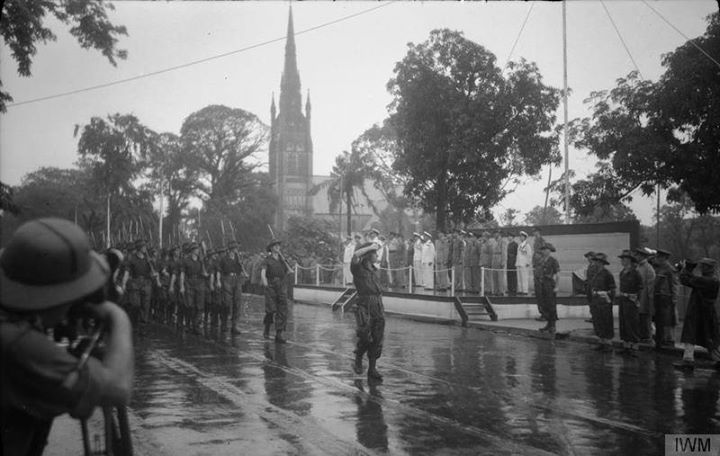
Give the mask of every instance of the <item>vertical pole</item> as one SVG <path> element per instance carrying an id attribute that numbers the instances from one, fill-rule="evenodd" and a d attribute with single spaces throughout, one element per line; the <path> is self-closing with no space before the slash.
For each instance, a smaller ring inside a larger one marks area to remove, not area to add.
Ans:
<path id="1" fill-rule="evenodd" d="M 110 193 L 108 192 L 106 200 L 106 248 L 110 249 Z"/>
<path id="2" fill-rule="evenodd" d="M 74 222 L 76 226 L 78 223 L 77 207 L 77 203 L 75 206 L 74 217 Z"/>
<path id="3" fill-rule="evenodd" d="M 297 285 L 298 283 L 298 267 L 297 262 L 294 266 L 294 284 Z"/>
<path id="4" fill-rule="evenodd" d="M 568 138 L 568 106 L 567 93 L 568 89 L 567 84 L 567 41 L 566 18 L 566 1 L 563 0 L 562 4 L 563 20 L 563 94 L 564 116 L 564 126 L 563 130 L 565 167 L 565 213 L 566 223 L 570 224 L 570 207 L 569 203 L 570 197 L 569 174 L 569 161 Z"/>
<path id="5" fill-rule="evenodd" d="M 481 296 L 485 296 L 485 268 L 483 267 L 481 267 L 481 291 L 480 289 Z"/>
<path id="6" fill-rule="evenodd" d="M 451 268 L 451 296 L 455 297 L 455 273 L 456 273 L 455 269 L 455 265 L 454 264 Z"/>
<path id="7" fill-rule="evenodd" d="M 656 210 L 657 221 L 656 226 L 656 249 L 660 248 L 660 219 L 660 185 L 658 182 L 656 191 L 657 195 Z"/>
<path id="8" fill-rule="evenodd" d="M 161 176 L 160 185 L 160 192 L 159 225 L 159 232 L 158 236 L 159 242 L 159 248 L 163 248 L 163 226 L 164 204 L 163 181 Z"/>
<path id="9" fill-rule="evenodd" d="M 316 286 L 319 286 L 320 284 L 320 265 L 318 264 L 316 264 Z"/>
<path id="10" fill-rule="evenodd" d="M 413 292 L 413 267 L 412 265 L 408 267 L 408 271 L 409 275 L 408 280 L 408 291 L 411 295 Z"/>

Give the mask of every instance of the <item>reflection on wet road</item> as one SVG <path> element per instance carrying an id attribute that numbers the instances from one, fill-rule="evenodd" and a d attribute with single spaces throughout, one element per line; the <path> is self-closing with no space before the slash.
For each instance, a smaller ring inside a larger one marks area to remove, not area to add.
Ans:
<path id="1" fill-rule="evenodd" d="M 261 302 L 252 300 L 242 335 L 207 338 L 180 335 L 159 326 L 137 341 L 136 384 L 132 409 L 142 427 L 138 432 L 151 438 L 170 454 L 224 455 L 259 454 L 339 455 L 344 454 L 618 454 L 661 455 L 666 433 L 720 433 L 717 408 L 720 374 L 704 368 L 689 375 L 673 371 L 670 357 L 643 352 L 637 360 L 591 351 L 588 345 L 500 335 L 478 330 L 388 318 L 385 348 L 379 367 L 385 376 L 384 384 L 374 385 L 351 371 L 354 330 L 354 315 L 332 314 L 328 308 L 294 304 L 286 347 L 261 339 Z"/>

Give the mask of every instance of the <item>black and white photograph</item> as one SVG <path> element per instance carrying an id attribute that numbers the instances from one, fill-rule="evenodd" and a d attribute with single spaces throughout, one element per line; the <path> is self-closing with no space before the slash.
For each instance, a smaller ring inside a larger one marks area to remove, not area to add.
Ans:
<path id="1" fill-rule="evenodd" d="M 461 455 L 720 455 L 720 0 L 403 1 L 3 0 L 0 21 L 0 454 L 12 456 Z"/>

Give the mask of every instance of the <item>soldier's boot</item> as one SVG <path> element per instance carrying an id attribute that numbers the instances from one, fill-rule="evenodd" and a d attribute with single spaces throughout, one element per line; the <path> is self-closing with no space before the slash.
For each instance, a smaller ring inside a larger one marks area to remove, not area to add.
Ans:
<path id="1" fill-rule="evenodd" d="M 270 339 L 270 329 L 272 325 L 273 321 L 273 314 L 271 313 L 266 313 L 265 317 L 264 318 L 264 328 L 263 337 L 266 339 Z"/>
<path id="2" fill-rule="evenodd" d="M 226 332 L 227 332 L 229 328 L 228 327 L 229 322 L 228 321 L 228 313 L 226 309 L 222 308 L 220 312 L 220 322 L 221 332 L 225 333 Z"/>
<path id="3" fill-rule="evenodd" d="M 368 380 L 376 381 L 377 382 L 381 382 L 383 379 L 382 375 L 377 371 L 376 367 L 376 363 L 377 359 L 373 356 L 368 355 L 369 362 L 368 373 Z"/>
<path id="4" fill-rule="evenodd" d="M 361 375 L 363 372 L 363 365 L 362 361 L 363 359 L 363 355 L 361 354 L 356 353 L 355 356 L 354 366 L 353 367 L 354 371 L 357 375 Z"/>
<path id="5" fill-rule="evenodd" d="M 278 343 L 283 344 L 287 343 L 287 341 L 283 336 L 283 331 L 280 330 L 276 332 L 275 342 Z"/>
<path id="6" fill-rule="evenodd" d="M 552 322 L 549 321 L 547 326 L 547 330 L 546 330 L 550 337 L 550 338 L 554 338 L 556 333 L 556 321 L 552 321 Z"/>
<path id="7" fill-rule="evenodd" d="M 233 305 L 231 319 L 231 330 L 232 334 L 240 334 L 240 330 L 238 325 L 239 315 L 239 306 L 235 305 Z"/>

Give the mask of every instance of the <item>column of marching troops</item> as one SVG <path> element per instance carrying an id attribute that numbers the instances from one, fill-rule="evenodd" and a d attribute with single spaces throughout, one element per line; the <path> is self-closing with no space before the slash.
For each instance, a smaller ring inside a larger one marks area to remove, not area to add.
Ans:
<path id="1" fill-rule="evenodd" d="M 226 247 L 205 251 L 199 243 L 191 242 L 165 249 L 154 248 L 141 239 L 115 247 L 123 254 L 124 259 L 113 279 L 120 294 L 120 303 L 129 314 L 134 327 L 143 333 L 144 325 L 152 321 L 168 325 L 189 333 L 210 335 L 212 331 L 239 333 L 238 321 L 243 310 L 242 291 L 259 294 L 263 292 L 261 273 L 266 257 L 261 254 L 249 256 L 241 253 L 237 242 L 229 241 Z"/>

